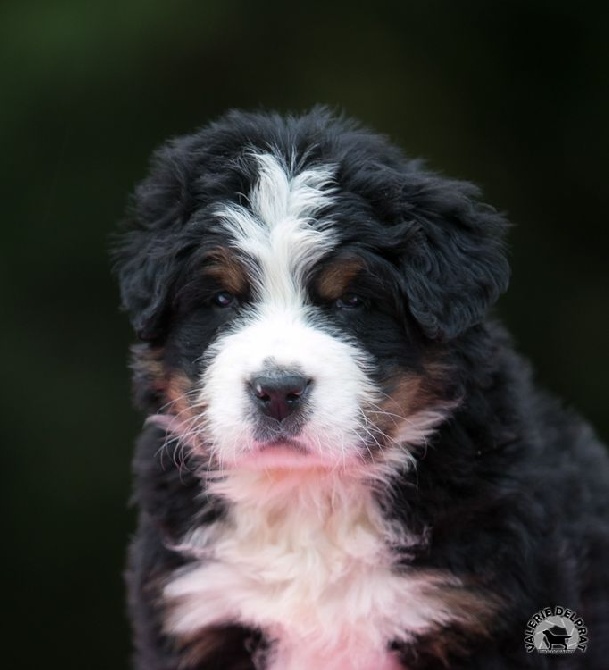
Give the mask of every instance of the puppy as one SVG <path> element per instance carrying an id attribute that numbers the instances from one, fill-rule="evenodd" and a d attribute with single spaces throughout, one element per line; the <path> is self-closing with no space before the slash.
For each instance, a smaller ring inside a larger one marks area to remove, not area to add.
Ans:
<path id="1" fill-rule="evenodd" d="M 477 188 L 433 174 L 379 137 L 323 109 L 298 117 L 232 112 L 194 134 L 172 140 L 154 155 L 150 175 L 136 190 L 115 260 L 124 305 L 140 342 L 133 347 L 135 399 L 148 416 L 134 459 L 138 528 L 131 547 L 127 578 L 135 641 L 135 667 L 141 670 L 375 670 L 562 668 L 602 670 L 609 662 L 609 458 L 589 427 L 532 386 L 527 365 L 516 355 L 504 330 L 486 315 L 508 284 L 504 217 L 479 201 Z M 540 622 L 556 606 L 567 612 L 561 624 L 549 619 L 544 637 Z"/>

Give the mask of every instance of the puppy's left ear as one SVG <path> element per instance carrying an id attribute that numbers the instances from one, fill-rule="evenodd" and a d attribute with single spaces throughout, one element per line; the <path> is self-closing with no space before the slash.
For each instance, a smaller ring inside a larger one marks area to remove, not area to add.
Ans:
<path id="1" fill-rule="evenodd" d="M 492 208 L 479 202 L 479 189 L 467 183 L 449 180 L 425 173 L 411 174 L 402 188 L 401 205 L 403 223 L 411 223 L 409 239 L 402 257 L 402 273 L 410 310 L 428 337 L 446 341 L 458 336 L 470 327 L 482 321 L 490 307 L 507 288 L 510 273 L 503 240 L 508 224 L 505 218 Z"/>
<path id="2" fill-rule="evenodd" d="M 124 230 L 117 240 L 113 253 L 114 270 L 119 282 L 122 306 L 129 316 L 139 340 L 152 341 L 162 338 L 164 331 L 164 323 L 172 297 L 172 290 L 190 246 L 194 246 L 194 242 L 181 233 L 192 210 L 192 198 L 188 176 L 189 138 L 176 138 L 157 150 L 152 156 L 150 174 L 137 187 L 130 200 L 127 219 L 123 223 Z"/>

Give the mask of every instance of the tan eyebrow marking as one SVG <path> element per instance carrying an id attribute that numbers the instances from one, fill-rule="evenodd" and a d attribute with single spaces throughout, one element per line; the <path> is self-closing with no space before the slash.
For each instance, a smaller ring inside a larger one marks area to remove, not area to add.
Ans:
<path id="1" fill-rule="evenodd" d="M 363 262 L 360 258 L 350 257 L 333 261 L 328 267 L 324 268 L 317 280 L 316 285 L 317 290 L 322 298 L 329 301 L 335 300 L 344 294 L 352 280 L 357 276 L 364 266 Z"/>
<path id="2" fill-rule="evenodd" d="M 242 295 L 246 293 L 248 288 L 248 277 L 244 266 L 234 253 L 227 249 L 222 247 L 218 247 L 206 255 L 206 264 L 204 268 L 204 274 L 215 279 L 229 292 L 236 295 Z"/>

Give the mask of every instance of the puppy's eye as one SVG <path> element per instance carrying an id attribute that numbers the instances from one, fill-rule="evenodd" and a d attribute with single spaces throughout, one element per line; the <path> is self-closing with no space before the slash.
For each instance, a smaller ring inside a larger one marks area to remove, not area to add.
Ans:
<path id="1" fill-rule="evenodd" d="M 344 293 L 340 298 L 335 301 L 334 306 L 338 309 L 343 309 L 352 310 L 359 309 L 365 306 L 365 300 L 358 295 L 354 293 Z"/>
<path id="2" fill-rule="evenodd" d="M 219 308 L 224 309 L 231 307 L 235 305 L 237 301 L 236 297 L 232 294 L 226 291 L 222 291 L 215 294 L 211 301 L 213 305 Z"/>

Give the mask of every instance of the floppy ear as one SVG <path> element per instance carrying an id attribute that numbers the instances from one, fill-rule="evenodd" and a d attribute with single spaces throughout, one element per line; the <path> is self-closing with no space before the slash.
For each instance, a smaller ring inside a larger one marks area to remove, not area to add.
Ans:
<path id="1" fill-rule="evenodd" d="M 441 178 L 434 175 L 421 173 L 408 175 L 408 184 L 402 188 L 402 220 L 413 224 L 402 260 L 402 270 L 410 311 L 430 338 L 450 341 L 471 326 L 482 321 L 490 307 L 507 288 L 510 274 L 503 239 L 508 224 L 504 217 L 490 207 L 479 202 L 479 190 L 470 184 Z"/>
<path id="2" fill-rule="evenodd" d="M 127 231 L 120 235 L 119 242 L 113 253 L 114 269 L 119 281 L 122 306 L 129 314 L 134 330 L 140 339 L 147 341 L 161 338 L 163 321 L 171 299 L 171 292 L 180 268 L 178 260 L 184 251 L 184 241 L 179 234 L 192 209 L 185 169 L 178 156 L 178 142 L 174 142 L 156 152 L 153 156 L 150 176 L 139 185 L 132 196 L 125 225 Z"/>
<path id="3" fill-rule="evenodd" d="M 167 258 L 156 258 L 159 248 L 164 246 L 162 237 L 149 231 L 129 231 L 123 238 L 120 248 L 114 253 L 115 269 L 119 282 L 122 308 L 128 312 L 132 326 L 138 338 L 144 341 L 155 341 L 161 336 L 163 318 L 169 305 L 169 289 L 172 284 L 172 265 Z"/>

